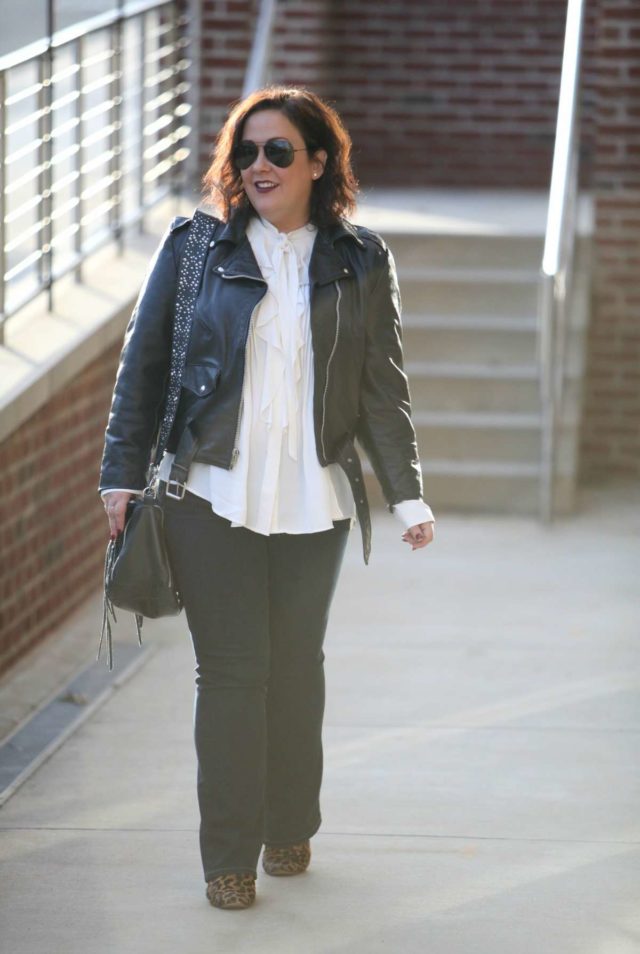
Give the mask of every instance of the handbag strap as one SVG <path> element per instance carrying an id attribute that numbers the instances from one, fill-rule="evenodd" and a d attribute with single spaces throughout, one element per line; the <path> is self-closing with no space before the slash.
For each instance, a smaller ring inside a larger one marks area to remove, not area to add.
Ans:
<path id="1" fill-rule="evenodd" d="M 158 467 L 165 451 L 177 411 L 195 304 L 210 243 L 221 222 L 199 209 L 194 213 L 180 263 L 176 298 L 169 379 L 163 419 L 159 429 L 155 452 L 152 456 L 152 471 Z"/>

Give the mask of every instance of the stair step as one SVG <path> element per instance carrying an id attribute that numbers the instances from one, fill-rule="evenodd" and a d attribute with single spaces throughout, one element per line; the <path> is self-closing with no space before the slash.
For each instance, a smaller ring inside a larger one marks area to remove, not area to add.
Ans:
<path id="1" fill-rule="evenodd" d="M 543 253 L 543 237 L 527 237 L 485 233 L 464 235 L 428 233 L 393 232 L 389 230 L 382 233 L 392 251 L 398 268 L 422 265 L 450 268 L 454 262 L 456 267 L 479 268 L 539 270 Z"/>
<path id="2" fill-rule="evenodd" d="M 443 370 L 442 375 L 414 374 L 410 366 L 408 372 L 413 413 L 423 410 L 442 412 L 472 412 L 503 413 L 507 411 L 532 414 L 540 411 L 539 383 L 533 379 L 500 377 L 496 374 L 477 376 L 466 376 Z"/>
<path id="3" fill-rule="evenodd" d="M 424 322 L 411 321 L 403 323 L 403 346 L 406 359 L 454 363 L 461 360 L 466 363 L 489 364 L 493 366 L 532 364 L 536 361 L 537 342 L 535 332 L 525 327 L 515 329 L 497 329 L 477 324 L 473 326 L 432 324 L 429 328 Z"/>
<path id="4" fill-rule="evenodd" d="M 412 414 L 421 459 L 428 460 L 485 461 L 523 463 L 536 463 L 540 461 L 542 452 L 542 422 L 539 414 L 489 413 L 466 412 L 458 413 L 419 411 Z M 559 472 L 567 472 L 576 466 L 577 438 L 576 416 L 564 415 L 557 428 L 556 462 Z"/>
<path id="5" fill-rule="evenodd" d="M 541 429 L 454 428 L 423 426 L 417 420 L 415 424 L 418 449 L 424 462 L 431 460 L 480 461 L 508 462 L 529 464 L 539 462 L 541 454 Z"/>
<path id="6" fill-rule="evenodd" d="M 466 281 L 459 280 L 459 276 L 451 274 L 446 280 L 442 271 L 437 279 L 433 271 L 430 276 L 422 269 L 401 272 L 399 282 L 403 311 L 407 313 L 426 313 L 444 315 L 474 315 L 488 317 L 530 317 L 537 313 L 538 291 L 537 283 L 532 281 L 521 282 L 489 281 L 485 275 L 483 280 L 470 281 L 468 275 Z"/>
<path id="7" fill-rule="evenodd" d="M 480 512 L 512 514 L 517 513 L 538 516 L 540 504 L 540 484 L 538 475 L 500 475 L 488 477 L 465 473 L 434 473 L 424 469 L 424 489 L 425 499 L 433 508 L 436 520 L 448 509 L 474 513 Z M 569 513 L 573 509 L 575 497 L 575 478 L 573 474 L 560 474 L 554 482 L 557 513 Z M 372 507 L 383 507 L 385 502 L 379 486 L 373 474 L 369 472 L 365 477 L 367 493 Z"/>
<path id="8" fill-rule="evenodd" d="M 415 426 L 439 428 L 468 429 L 474 429 L 539 430 L 542 424 L 541 415 L 531 413 L 507 413 L 439 411 L 419 411 L 413 411 L 412 418 Z"/>
<path id="9" fill-rule="evenodd" d="M 416 265 L 398 267 L 398 279 L 401 286 L 403 282 L 424 282 L 425 284 L 445 282 L 504 285 L 537 285 L 539 281 L 539 271 L 531 269 L 500 268 L 434 267 Z"/>
<path id="10" fill-rule="evenodd" d="M 442 458 L 421 461 L 422 471 L 425 475 L 467 476 L 495 478 L 507 477 L 512 478 L 538 478 L 540 474 L 540 466 L 538 462 L 530 462 L 491 460 L 463 460 Z M 363 474 L 368 475 L 374 475 L 369 460 L 363 459 Z"/>
<path id="11" fill-rule="evenodd" d="M 504 316 L 469 314 L 448 314 L 410 313 L 404 311 L 402 317 L 402 324 L 404 329 L 421 330 L 449 330 L 454 331 L 531 333 L 537 331 L 537 318 L 533 316 Z"/>
<path id="12" fill-rule="evenodd" d="M 469 460 L 447 459 L 442 458 L 422 461 L 422 468 L 424 475 L 435 474 L 452 476 L 497 477 L 521 478 L 538 477 L 540 473 L 540 466 L 538 462 L 529 462 L 494 460 Z"/>
<path id="13" fill-rule="evenodd" d="M 416 361 L 410 360 L 405 362 L 404 369 L 410 380 L 414 378 L 436 378 L 493 379 L 497 378 L 502 379 L 536 381 L 538 376 L 536 366 L 532 364 L 519 364 L 477 363 Z"/>

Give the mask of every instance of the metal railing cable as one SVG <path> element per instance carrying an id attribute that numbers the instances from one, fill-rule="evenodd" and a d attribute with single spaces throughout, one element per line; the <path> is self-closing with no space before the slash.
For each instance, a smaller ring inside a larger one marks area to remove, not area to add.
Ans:
<path id="1" fill-rule="evenodd" d="M 574 256 L 577 232 L 577 206 L 579 147 L 579 107 L 581 54 L 585 0 L 568 0 L 566 26 L 551 180 L 543 256 L 540 277 L 538 319 L 538 356 L 542 425 L 540 487 L 539 506 L 541 519 L 547 523 L 553 520 L 559 419 L 561 414 L 564 387 L 566 342 L 574 274 Z"/>
<path id="2" fill-rule="evenodd" d="M 183 184 L 187 147 L 189 102 L 188 18 L 183 0 L 141 0 L 119 4 L 117 10 L 88 19 L 63 30 L 53 29 L 53 0 L 49 0 L 49 37 L 0 58 L 0 343 L 6 320 L 39 294 L 46 293 L 52 310 L 56 280 L 72 271 L 80 281 L 84 259 L 103 244 L 115 241 L 122 251 L 124 228 L 136 222 L 141 228 L 146 211 L 165 196 L 178 193 Z"/>

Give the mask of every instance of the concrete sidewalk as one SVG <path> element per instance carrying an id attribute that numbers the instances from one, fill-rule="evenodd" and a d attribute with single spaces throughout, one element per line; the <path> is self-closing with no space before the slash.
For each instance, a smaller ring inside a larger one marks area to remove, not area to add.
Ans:
<path id="1" fill-rule="evenodd" d="M 145 624 L 148 659 L 8 801 L 0 814 L 2 874 L 0 920 L 3 949 L 14 954 L 202 954 L 210 952 L 464 954 L 631 954 L 640 950 L 640 662 L 639 658 L 640 494 L 635 487 L 582 490 L 580 513 L 546 529 L 530 519 L 440 514 L 434 544 L 425 552 L 411 553 L 400 541 L 400 526 L 388 513 L 376 514 L 371 566 L 362 564 L 359 533 L 353 531 L 328 633 L 323 826 L 313 841 L 312 867 L 302 877 L 278 880 L 259 874 L 257 903 L 247 912 L 218 912 L 206 903 L 198 850 L 195 763 L 192 739 L 193 657 L 184 621 Z M 93 641 L 99 625 L 96 600 L 85 609 L 84 630 Z M 135 639 L 129 619 L 119 624 L 116 648 Z"/>

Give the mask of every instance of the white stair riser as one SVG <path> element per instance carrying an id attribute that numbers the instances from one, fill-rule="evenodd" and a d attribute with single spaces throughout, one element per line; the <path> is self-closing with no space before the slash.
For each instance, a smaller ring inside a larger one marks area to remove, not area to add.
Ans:
<path id="1" fill-rule="evenodd" d="M 440 378 L 409 375 L 409 382 L 412 405 L 415 410 L 476 411 L 507 411 L 536 413 L 539 409 L 538 386 L 536 380 L 511 380 L 444 377 Z"/>
<path id="2" fill-rule="evenodd" d="M 471 412 L 476 411 L 540 413 L 537 381 L 525 380 L 479 378 L 423 377 L 409 374 L 409 384 L 413 410 Z M 580 411 L 580 381 L 574 378 L 565 380 L 562 413 L 563 420 L 574 421 Z"/>
<path id="3" fill-rule="evenodd" d="M 436 327 L 431 323 L 425 327 L 420 327 L 418 318 L 414 316 L 404 325 L 402 334 L 404 355 L 407 362 L 424 361 L 468 364 L 472 363 L 502 366 L 513 364 L 520 365 L 535 365 L 537 361 L 537 339 L 535 331 L 509 328 L 502 330 L 484 329 L 480 323 L 475 327 L 456 328 Z M 581 375 L 584 356 L 584 330 L 575 328 L 570 331 L 566 345 L 565 368 L 573 376 Z"/>
<path id="4" fill-rule="evenodd" d="M 417 423 L 416 430 L 419 452 L 423 463 L 433 459 L 503 461 L 539 463 L 541 448 L 540 430 L 530 429 L 434 427 Z M 560 470 L 566 472 L 574 463 L 576 438 L 575 429 L 570 428 L 559 431 L 557 457 Z"/>
<path id="5" fill-rule="evenodd" d="M 407 312 L 443 315 L 449 314 L 482 315 L 494 315 L 508 317 L 522 316 L 530 318 L 537 313 L 537 287 L 535 283 L 507 284 L 496 282 L 462 281 L 446 281 L 418 279 L 404 276 L 400 272 L 399 277 L 400 292 L 403 310 Z"/>
<path id="6" fill-rule="evenodd" d="M 420 455 L 423 462 L 436 458 L 462 460 L 476 459 L 487 460 L 509 460 L 535 462 L 539 459 L 540 447 L 540 435 L 538 431 L 528 430 L 519 431 L 491 429 L 428 427 L 416 425 L 416 433 Z"/>
<path id="7" fill-rule="evenodd" d="M 537 272 L 541 269 L 543 250 L 543 238 L 506 235 L 458 235 L 444 234 L 396 233 L 383 236 L 392 251 L 398 268 L 403 267 L 478 269 L 510 269 Z M 589 238 L 578 239 L 576 250 L 576 261 L 582 261 L 589 253 Z"/>
<path id="8" fill-rule="evenodd" d="M 444 361 L 448 362 L 461 361 L 467 363 L 486 362 L 502 364 L 533 364 L 536 359 L 536 340 L 535 333 L 522 331 L 449 330 L 445 328 L 421 328 L 413 324 L 403 328 L 403 346 L 405 358 L 411 360 Z"/>
<path id="9" fill-rule="evenodd" d="M 443 235 L 398 234 L 385 236 L 398 266 L 458 268 L 526 269 L 536 271 L 541 265 L 543 249 L 542 239 L 538 237 L 530 238 L 519 237 L 516 241 L 512 236 L 471 235 L 467 236 Z"/>

